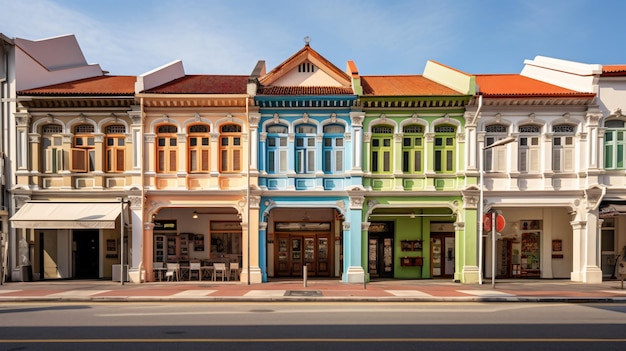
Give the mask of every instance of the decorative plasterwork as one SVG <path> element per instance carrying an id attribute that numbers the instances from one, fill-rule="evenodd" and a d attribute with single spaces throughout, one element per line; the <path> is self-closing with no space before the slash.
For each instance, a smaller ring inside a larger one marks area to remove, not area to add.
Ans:
<path id="1" fill-rule="evenodd" d="M 362 209 L 365 198 L 362 196 L 350 196 L 350 209 Z"/>

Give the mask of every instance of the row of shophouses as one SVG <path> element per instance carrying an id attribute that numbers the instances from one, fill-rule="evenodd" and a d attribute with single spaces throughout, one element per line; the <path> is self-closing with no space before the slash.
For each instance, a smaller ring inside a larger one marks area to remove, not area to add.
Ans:
<path id="1" fill-rule="evenodd" d="M 260 60 L 249 75 L 186 74 L 180 60 L 136 76 L 112 75 L 86 62 L 74 35 L 36 41 L 2 36 L 2 54 L 2 258 L 6 279 L 23 279 L 25 266 L 32 270 L 33 279 L 115 278 L 114 266 L 127 265 L 130 282 L 154 281 L 154 262 L 235 262 L 241 269 L 240 282 L 259 283 L 283 277 L 301 277 L 306 266 L 308 276 L 359 282 L 380 279 L 448 279 L 463 283 L 478 283 L 484 278 L 542 278 L 594 283 L 611 278 L 626 244 L 626 115 L 626 65 L 587 64 L 539 56 L 525 62 L 520 74 L 471 74 L 428 60 L 422 74 L 392 75 L 362 75 L 352 60 L 341 70 L 307 44 L 271 70 Z M 483 212 L 500 214 L 495 233 L 484 229 Z"/>

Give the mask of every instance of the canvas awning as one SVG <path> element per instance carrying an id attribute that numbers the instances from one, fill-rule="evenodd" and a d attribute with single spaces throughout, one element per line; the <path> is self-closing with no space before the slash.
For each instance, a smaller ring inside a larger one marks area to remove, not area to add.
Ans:
<path id="1" fill-rule="evenodd" d="M 82 202 L 72 203 L 32 202 L 26 204 L 13 216 L 10 219 L 14 228 L 62 229 L 114 229 L 116 220 L 121 212 L 121 205 L 119 202 L 97 203 Z"/>

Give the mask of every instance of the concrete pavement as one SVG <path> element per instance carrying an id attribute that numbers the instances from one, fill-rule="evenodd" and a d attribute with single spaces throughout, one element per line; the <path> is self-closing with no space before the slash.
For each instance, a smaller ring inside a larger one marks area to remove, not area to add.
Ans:
<path id="1" fill-rule="evenodd" d="M 122 283 L 105 280 L 61 280 L 59 281 L 7 282 L 0 287 L 0 302 L 102 302 L 207 301 L 237 302 L 252 301 L 260 302 L 303 301 L 371 302 L 555 302 L 626 302 L 626 289 L 621 289 L 621 281 L 607 281 L 600 284 L 587 284 L 571 282 L 566 280 L 498 280 L 494 290 L 489 279 L 482 285 L 474 284 L 462 284 L 444 280 L 392 280 L 376 281 L 365 284 L 350 284 L 335 280 L 308 280 L 305 288 L 303 280 L 273 280 L 266 283 L 249 285 L 238 282 L 217 282 L 209 281 L 137 283 Z"/>

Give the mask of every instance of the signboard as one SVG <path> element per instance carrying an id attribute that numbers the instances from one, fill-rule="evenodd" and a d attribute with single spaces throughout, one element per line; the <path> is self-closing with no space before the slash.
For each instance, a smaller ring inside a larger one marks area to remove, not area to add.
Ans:
<path id="1" fill-rule="evenodd" d="M 492 231 L 492 221 L 493 221 L 492 217 L 492 213 L 488 213 L 483 215 L 483 226 L 484 230 L 489 232 Z M 501 233 L 505 226 L 505 221 L 504 217 L 500 214 L 496 214 L 496 231 Z"/>

